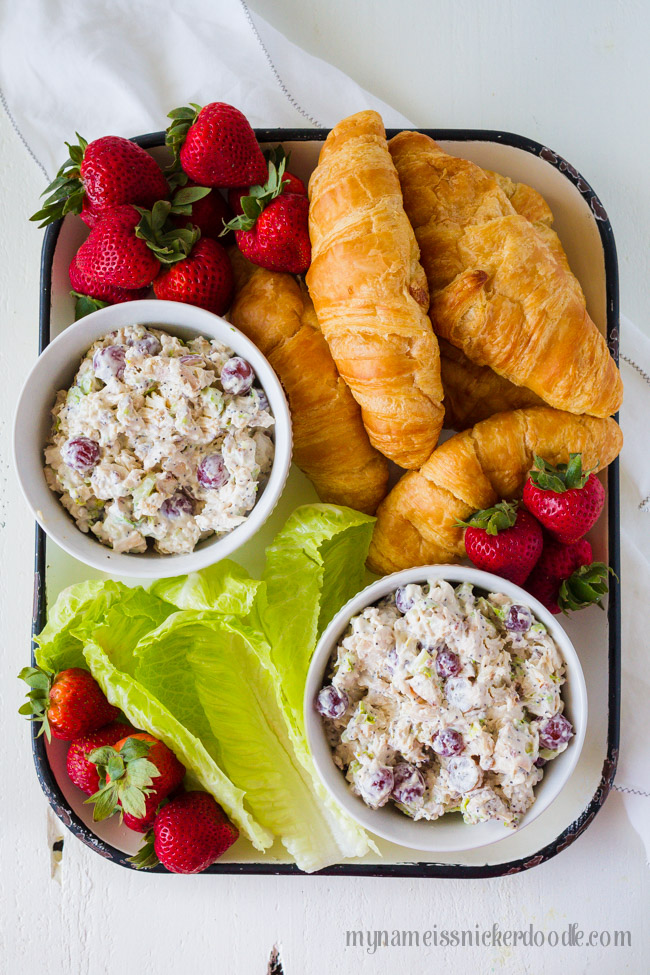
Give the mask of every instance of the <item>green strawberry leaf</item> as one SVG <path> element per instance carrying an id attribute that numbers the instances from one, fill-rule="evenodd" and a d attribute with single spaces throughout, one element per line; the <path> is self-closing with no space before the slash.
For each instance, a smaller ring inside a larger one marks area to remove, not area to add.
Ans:
<path id="1" fill-rule="evenodd" d="M 616 577 L 612 569 L 602 562 L 594 562 L 578 569 L 567 579 L 563 581 L 560 587 L 558 599 L 558 605 L 565 614 L 585 607 L 594 603 L 603 609 L 602 598 L 608 591 L 607 577 L 610 573 Z"/>
<path id="2" fill-rule="evenodd" d="M 133 864 L 138 869 L 150 869 L 159 864 L 159 860 L 155 852 L 154 845 L 154 835 L 153 830 L 149 830 L 144 836 L 143 844 L 140 849 L 136 854 L 129 858 L 129 862 Z"/>
<path id="3" fill-rule="evenodd" d="M 513 527 L 516 521 L 518 506 L 518 502 L 510 502 L 502 501 L 491 508 L 477 511 L 466 521 L 458 520 L 456 524 L 463 527 L 474 527 L 484 529 L 488 535 L 497 535 L 499 531 Z"/>
<path id="4" fill-rule="evenodd" d="M 89 314 L 102 308 L 107 307 L 109 303 L 83 294 L 79 292 L 71 291 L 70 294 L 76 298 L 75 307 L 75 322 Z"/>
<path id="5" fill-rule="evenodd" d="M 41 726 L 36 736 L 39 737 L 44 733 L 49 743 L 51 740 L 51 730 L 48 716 L 49 698 L 53 674 L 43 669 L 36 667 L 25 667 L 18 673 L 18 678 L 26 681 L 30 689 L 26 696 L 27 701 L 18 709 L 18 713 L 26 717 L 31 721 L 41 722 Z"/>
<path id="6" fill-rule="evenodd" d="M 160 775 L 157 766 L 145 757 L 151 748 L 152 742 L 129 736 L 119 750 L 111 746 L 103 746 L 90 753 L 89 760 L 96 765 L 106 784 L 86 802 L 96 802 L 94 818 L 97 822 L 112 814 L 119 805 L 123 811 L 139 818 L 146 814 L 146 797 L 152 792 L 153 779 Z"/>
<path id="7" fill-rule="evenodd" d="M 30 221 L 41 221 L 39 228 L 47 225 L 61 218 L 70 212 L 77 213 L 81 212 L 85 191 L 80 172 L 80 168 L 88 142 L 76 133 L 79 145 L 73 145 L 66 143 L 69 153 L 69 157 L 59 169 L 55 178 L 46 188 L 40 196 L 46 197 L 43 207 L 30 217 Z"/>
<path id="8" fill-rule="evenodd" d="M 285 169 L 286 159 L 282 158 L 277 166 L 269 157 L 268 164 L 268 176 L 267 181 L 263 186 L 257 185 L 249 188 L 248 196 L 242 196 L 240 202 L 243 212 L 224 225 L 224 229 L 219 236 L 225 235 L 229 230 L 238 230 L 247 231 L 253 228 L 258 218 L 267 206 L 283 192 L 283 184 L 282 179 Z"/>
<path id="9" fill-rule="evenodd" d="M 172 200 L 174 211 L 176 212 L 175 208 L 179 205 L 191 204 L 207 196 L 212 192 L 212 188 L 196 186 L 194 187 L 187 187 L 179 189 Z"/>
<path id="10" fill-rule="evenodd" d="M 534 466 L 529 475 L 531 482 L 542 490 L 552 491 L 556 493 L 562 493 L 568 490 L 583 488 L 590 474 L 598 468 L 598 462 L 594 468 L 584 471 L 582 467 L 582 459 L 580 453 L 570 453 L 568 464 L 553 465 L 548 462 L 538 455 L 534 455 Z"/>
<path id="11" fill-rule="evenodd" d="M 173 154 L 173 160 L 170 169 L 173 171 L 179 168 L 179 153 L 189 130 L 196 120 L 201 110 L 201 106 L 190 102 L 190 106 L 178 108 L 171 111 L 168 116 L 172 121 L 166 132 L 165 143 L 171 150 Z"/>

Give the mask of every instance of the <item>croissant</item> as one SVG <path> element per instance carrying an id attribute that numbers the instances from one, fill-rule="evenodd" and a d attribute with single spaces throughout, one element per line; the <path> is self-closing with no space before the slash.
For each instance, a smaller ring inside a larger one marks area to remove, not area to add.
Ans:
<path id="1" fill-rule="evenodd" d="M 533 464 L 533 454 L 537 454 L 554 464 L 568 462 L 570 453 L 581 453 L 584 468 L 603 469 L 619 454 L 622 444 L 622 433 L 614 419 L 580 416 L 543 406 L 497 414 L 454 436 L 437 448 L 419 472 L 409 472 L 403 476 L 379 507 L 368 559 L 369 569 L 382 574 L 417 565 L 456 562 L 465 555 L 463 528 L 456 523 L 466 519 L 476 510 L 492 506 L 499 500 L 516 498 L 521 495 L 526 477 Z"/>
<path id="2" fill-rule="evenodd" d="M 617 410 L 622 400 L 622 382 L 604 339 L 587 313 L 581 288 L 570 271 L 563 251 L 549 223 L 549 213 L 523 184 L 515 184 L 510 198 L 495 176 L 468 161 L 447 155 L 432 139 L 420 133 L 403 132 L 392 139 L 389 147 L 399 174 L 406 211 L 416 232 L 431 295 L 430 313 L 435 332 L 459 348 L 478 365 L 487 365 L 512 383 L 529 388 L 551 406 L 575 413 L 606 417 Z M 532 214 L 537 206 L 540 215 L 534 223 L 512 204 L 517 197 L 523 210 Z"/>
<path id="3" fill-rule="evenodd" d="M 319 330 L 313 306 L 305 288 L 290 274 L 256 268 L 242 257 L 232 254 L 237 291 L 229 316 L 232 324 L 249 337 L 268 359 L 281 380 L 291 408 L 295 462 L 311 481 L 322 501 L 345 505 L 372 515 L 387 491 L 388 462 L 370 443 L 361 419 L 360 408 L 339 376 L 325 340 Z"/>
<path id="4" fill-rule="evenodd" d="M 322 331 L 340 373 L 360 407 L 371 444 L 402 467 L 417 468 L 427 459 L 437 442 L 443 419 L 442 394 L 438 345 L 427 316 L 428 290 L 415 236 L 404 211 L 398 176 L 388 151 L 382 119 L 375 111 L 363 111 L 342 121 L 328 135 L 309 183 L 312 260 L 306 279 Z"/>
<path id="5" fill-rule="evenodd" d="M 464 430 L 496 413 L 536 405 L 542 405 L 542 400 L 529 389 L 515 385 L 496 373 L 487 366 L 480 366 L 468 359 L 463 352 L 443 339 L 439 339 L 442 384 L 444 389 L 445 427 L 458 430 Z"/>

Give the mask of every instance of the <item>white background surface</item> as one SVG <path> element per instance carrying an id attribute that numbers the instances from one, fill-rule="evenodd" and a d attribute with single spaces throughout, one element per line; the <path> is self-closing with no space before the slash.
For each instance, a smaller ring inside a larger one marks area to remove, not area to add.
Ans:
<path id="1" fill-rule="evenodd" d="M 2 666 L 0 685 L 0 758 L 3 808 L 0 832 L 0 974 L 13 975 L 33 967 L 43 973 L 165 975 L 182 967 L 197 973 L 264 974 L 272 943 L 279 942 L 286 975 L 339 972 L 422 973 L 453 965 L 454 973 L 645 973 L 650 947 L 647 925 L 650 885 L 642 844 L 625 819 L 619 795 L 613 794 L 589 830 L 561 856 L 523 875 L 487 881 L 432 881 L 306 878 L 180 878 L 135 875 L 105 862 L 67 834 L 61 864 L 53 870 L 49 847 L 62 830 L 51 816 L 32 770 L 27 730 L 15 713 L 23 694 L 13 676 L 27 661 L 32 597 L 32 521 L 15 485 L 8 449 L 11 414 L 21 381 L 36 354 L 40 233 L 24 219 L 35 209 L 44 179 L 1 113 L 0 138 L 3 164 L 2 233 L 0 237 L 0 433 L 0 559 Z M 646 104 L 650 73 L 646 50 L 650 11 L 643 2 L 544 3 L 407 0 L 320 0 L 307 6 L 303 0 L 255 0 L 250 6 L 308 50 L 332 62 L 421 125 L 503 128 L 531 136 L 561 152 L 594 184 L 610 215 L 618 243 L 623 310 L 648 332 L 649 133 Z M 632 948 L 380 949 L 375 955 L 345 947 L 345 929 L 428 929 L 490 927 L 495 921 L 504 927 L 563 930 L 572 921 L 584 929 L 631 930 Z M 297 93 L 304 107 L 309 110 L 309 93 Z"/>

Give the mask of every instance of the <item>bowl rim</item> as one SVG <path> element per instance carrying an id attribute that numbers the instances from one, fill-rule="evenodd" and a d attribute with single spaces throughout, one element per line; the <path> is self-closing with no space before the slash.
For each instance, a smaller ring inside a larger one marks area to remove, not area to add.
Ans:
<path id="1" fill-rule="evenodd" d="M 184 303 L 151 299 L 143 299 L 102 308 L 67 326 L 43 349 L 26 376 L 17 401 L 13 419 L 13 462 L 20 488 L 36 520 L 50 539 L 71 556 L 94 569 L 127 577 L 150 579 L 186 574 L 209 566 L 230 555 L 254 536 L 273 511 L 283 491 L 291 465 L 292 435 L 290 412 L 281 383 L 269 361 L 247 337 L 224 318 L 202 308 Z M 25 437 L 33 439 L 40 436 L 39 423 L 27 423 L 24 418 L 30 414 L 25 404 L 33 398 L 33 388 L 43 387 L 39 398 L 53 405 L 59 386 L 48 377 L 61 364 L 79 362 L 98 338 L 128 324 L 143 324 L 174 334 L 174 328 L 214 338 L 250 361 L 269 400 L 275 420 L 274 432 L 275 450 L 271 472 L 262 493 L 244 522 L 223 537 L 208 537 L 191 554 L 165 555 L 151 551 L 144 553 L 117 553 L 90 534 L 82 533 L 44 479 L 29 476 Z M 64 524 L 55 512 L 54 506 L 62 513 L 73 531 L 62 534 L 56 522 Z M 52 524 L 47 517 L 48 508 L 54 519 Z M 51 397 L 44 390 L 51 388 Z"/>
<path id="2" fill-rule="evenodd" d="M 575 734 L 569 746 L 553 763 L 560 761 L 561 776 L 556 774 L 552 789 L 536 799 L 532 806 L 524 815 L 516 830 L 517 834 L 541 815 L 559 795 L 575 771 L 584 743 L 588 718 L 588 703 L 585 679 L 578 655 L 569 636 L 553 615 L 536 599 L 520 587 L 498 576 L 468 565 L 435 564 L 405 569 L 383 577 L 363 589 L 349 600 L 333 618 L 322 633 L 315 650 L 308 671 L 303 702 L 304 723 L 309 750 L 320 779 L 332 798 L 360 825 L 372 833 L 405 848 L 426 852 L 451 853 L 477 849 L 496 843 L 513 835 L 513 830 L 494 820 L 470 826 L 461 822 L 453 824 L 467 831 L 467 839 L 442 843 L 435 836 L 436 821 L 414 821 L 400 813 L 402 819 L 394 820 L 394 810 L 373 810 L 352 793 L 342 771 L 333 763 L 331 746 L 327 743 L 321 719 L 313 706 L 314 697 L 320 688 L 335 645 L 344 633 L 351 617 L 400 586 L 410 583 L 423 583 L 431 579 L 444 579 L 454 584 L 467 581 L 489 592 L 501 592 L 527 605 L 537 619 L 549 629 L 565 661 L 570 678 L 571 714 Z M 391 830 L 391 823 L 403 820 L 422 831 L 423 835 L 417 842 L 407 841 L 398 828 Z"/>

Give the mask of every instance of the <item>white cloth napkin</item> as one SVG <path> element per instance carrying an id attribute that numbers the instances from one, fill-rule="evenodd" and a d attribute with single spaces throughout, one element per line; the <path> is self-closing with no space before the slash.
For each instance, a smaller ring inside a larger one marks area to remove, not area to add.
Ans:
<path id="1" fill-rule="evenodd" d="M 21 0 L 0 10 L 0 75 L 4 104 L 27 148 L 51 179 L 61 163 L 63 144 L 76 130 L 89 140 L 110 132 L 127 135 L 164 129 L 169 109 L 191 102 L 226 101 L 241 108 L 253 125 L 304 127 L 333 124 L 350 113 L 369 107 L 379 110 L 388 126 L 411 125 L 405 117 L 367 92 L 335 68 L 297 48 L 262 19 L 253 15 L 242 0 L 77 0 Z M 627 392 L 620 418 L 626 438 L 621 460 L 621 527 L 623 603 L 623 685 L 621 751 L 615 788 L 622 794 L 630 820 L 642 836 L 650 860 L 650 756 L 644 724 L 650 693 L 646 656 L 650 537 L 650 458 L 647 429 L 650 416 L 650 342 L 629 320 L 622 320 L 622 370 Z"/>
<path id="2" fill-rule="evenodd" d="M 364 108 L 375 108 L 382 113 L 388 126 L 408 125 L 408 120 L 354 83 L 339 70 L 300 50 L 264 21 L 253 17 L 242 0 L 22 0 L 5 4 L 0 12 L 0 78 L 8 107 L 26 144 L 51 178 L 63 161 L 64 141 L 74 141 L 75 130 L 89 140 L 110 133 L 130 136 L 166 128 L 168 111 L 182 105 L 220 100 L 236 105 L 254 126 L 332 126 L 342 117 Z"/>

